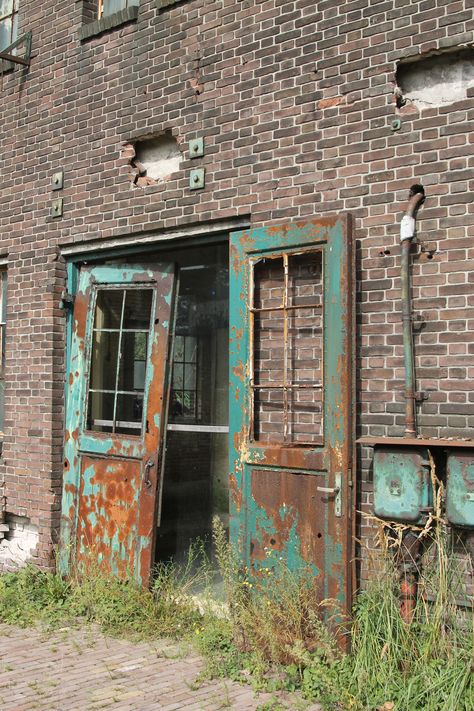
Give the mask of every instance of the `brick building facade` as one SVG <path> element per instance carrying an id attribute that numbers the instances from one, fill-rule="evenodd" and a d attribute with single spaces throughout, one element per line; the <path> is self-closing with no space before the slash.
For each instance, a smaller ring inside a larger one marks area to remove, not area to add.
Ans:
<path id="1" fill-rule="evenodd" d="M 353 403 L 357 435 L 402 436 L 404 414 L 399 225 L 411 184 L 423 184 L 427 198 L 418 215 L 418 242 L 413 249 L 413 310 L 419 316 L 414 335 L 418 389 L 428 396 L 418 406 L 419 433 L 426 437 L 472 437 L 474 430 L 473 358 L 474 354 L 474 210 L 471 194 L 474 178 L 474 89 L 469 68 L 474 65 L 474 5 L 471 1 L 403 0 L 337 2 L 298 0 L 142 0 L 138 3 L 117 2 L 118 11 L 99 18 L 93 0 L 19 0 L 19 34 L 32 31 L 31 66 L 2 66 L 0 113 L 0 257 L 7 275 L 4 430 L 0 480 L 4 482 L 5 512 L 12 529 L 25 526 L 38 543 L 33 556 L 41 566 L 52 566 L 61 513 L 67 335 L 65 310 L 59 307 L 63 291 L 73 289 L 67 279 L 68 260 L 102 252 L 104 260 L 126 246 L 170 243 L 238 230 L 306 222 L 347 212 L 353 215 L 356 252 L 356 397 Z M 371 448 L 359 448 L 357 509 L 371 510 Z M 159 159 L 176 160 L 170 175 L 153 178 L 146 142 L 154 139 Z M 205 168 L 204 188 L 190 189 L 191 170 Z M 188 142 L 204 138 L 204 156 L 193 159 Z M 64 187 L 54 190 L 53 176 L 64 170 Z M 444 70 L 442 86 L 435 83 L 437 62 Z M 362 521 L 363 536 L 370 531 Z"/>

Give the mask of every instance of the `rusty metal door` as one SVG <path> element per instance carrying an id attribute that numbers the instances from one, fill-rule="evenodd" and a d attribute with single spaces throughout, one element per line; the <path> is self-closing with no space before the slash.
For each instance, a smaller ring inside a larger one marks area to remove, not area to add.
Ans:
<path id="1" fill-rule="evenodd" d="M 74 306 L 68 377 L 60 556 L 60 568 L 64 574 L 76 566 L 81 570 L 96 566 L 121 576 L 130 575 L 143 584 L 147 585 L 153 560 L 156 514 L 160 475 L 160 453 L 166 417 L 169 335 L 175 284 L 174 265 L 165 264 L 147 268 L 103 266 L 82 268 Z"/>
<path id="2" fill-rule="evenodd" d="M 352 507 L 354 482 L 352 420 L 353 402 L 353 262 L 350 220 L 346 217 L 231 234 L 230 355 L 230 403 L 231 538 L 246 566 L 255 574 L 284 560 L 291 570 L 308 569 L 313 573 L 322 598 L 337 598 L 346 609 L 350 607 L 353 554 Z"/>

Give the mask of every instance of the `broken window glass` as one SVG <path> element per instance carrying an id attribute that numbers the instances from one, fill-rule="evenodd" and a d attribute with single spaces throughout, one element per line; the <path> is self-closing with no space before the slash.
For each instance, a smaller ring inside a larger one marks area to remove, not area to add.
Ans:
<path id="1" fill-rule="evenodd" d="M 294 445 L 312 445 L 322 443 L 323 421 L 323 263 L 321 250 L 261 259 L 253 265 L 253 304 L 251 310 L 253 338 L 252 389 L 253 401 L 253 433 L 256 441 Z"/>

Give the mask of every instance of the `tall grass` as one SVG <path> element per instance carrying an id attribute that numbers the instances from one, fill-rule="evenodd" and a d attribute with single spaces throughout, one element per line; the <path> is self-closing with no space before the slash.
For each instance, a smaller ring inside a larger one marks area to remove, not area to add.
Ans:
<path id="1" fill-rule="evenodd" d="M 396 557 L 386 544 L 365 590 L 361 591 L 355 604 L 350 634 L 352 653 L 342 654 L 336 638 L 340 613 L 334 601 L 320 599 L 309 571 L 290 572 L 284 563 L 252 578 L 240 565 L 218 520 L 213 525 L 216 558 L 226 593 L 226 609 L 213 603 L 209 590 L 214 575 L 200 548 L 192 547 L 186 565 L 179 567 L 171 563 L 158 566 L 153 587 L 145 591 L 130 580 L 121 581 L 91 569 L 86 577 L 75 576 L 68 580 L 28 567 L 17 573 L 0 576 L 0 619 L 7 623 L 30 625 L 39 622 L 50 624 L 87 620 L 100 625 L 108 633 L 143 639 L 163 636 L 192 639 L 208 660 L 208 674 L 252 681 L 259 687 L 300 689 L 308 699 L 321 701 L 326 710 L 379 711 L 470 711 L 474 710 L 473 660 L 474 621 L 472 609 L 461 609 L 458 602 L 466 594 L 449 534 L 439 516 L 419 534 L 424 540 L 425 551 L 419 573 L 419 595 L 412 621 L 408 624 L 401 619 L 399 594 L 400 580 Z M 198 606 L 194 594 L 197 587 L 202 592 Z"/>

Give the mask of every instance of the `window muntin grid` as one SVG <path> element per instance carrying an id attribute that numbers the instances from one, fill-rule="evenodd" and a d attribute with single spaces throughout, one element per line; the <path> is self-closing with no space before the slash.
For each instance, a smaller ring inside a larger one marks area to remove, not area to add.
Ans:
<path id="1" fill-rule="evenodd" d="M 198 378 L 197 374 L 198 358 L 198 340 L 196 336 L 180 335 L 176 335 L 174 347 L 173 368 L 171 395 L 171 413 L 173 418 L 197 419 L 198 415 Z"/>
<path id="2" fill-rule="evenodd" d="M 9 47 L 18 37 L 18 18 L 19 0 L 0 0 L 0 51 L 2 51 Z"/>
<path id="3" fill-rule="evenodd" d="M 150 334 L 153 299 L 153 289 L 125 287 L 123 288 L 102 288 L 97 290 L 90 356 L 88 386 L 87 427 L 89 431 L 110 432 L 118 434 L 139 435 L 142 431 L 148 348 Z"/>
<path id="4" fill-rule="evenodd" d="M 250 322 L 251 326 L 251 377 L 250 382 L 252 405 L 251 438 L 262 443 L 315 446 L 323 443 L 323 294 L 324 282 L 322 249 L 274 255 L 252 261 Z"/>

